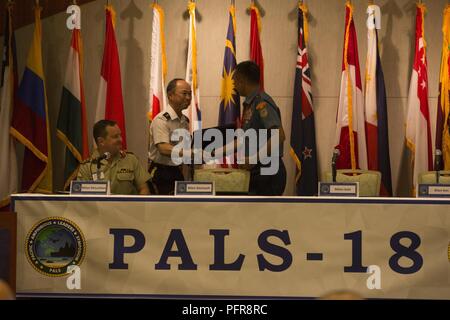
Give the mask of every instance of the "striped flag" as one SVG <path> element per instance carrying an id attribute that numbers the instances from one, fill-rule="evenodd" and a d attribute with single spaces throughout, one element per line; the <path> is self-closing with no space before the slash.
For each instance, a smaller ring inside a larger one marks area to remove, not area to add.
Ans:
<path id="1" fill-rule="evenodd" d="M 233 75 L 237 64 L 236 57 L 236 25 L 235 6 L 233 3 L 229 9 L 229 23 L 226 41 L 222 75 L 221 96 L 221 101 L 219 115 L 219 125 L 223 126 L 232 124 L 240 128 L 240 99 L 239 95 L 236 91 L 233 79 Z"/>
<path id="2" fill-rule="evenodd" d="M 341 84 L 335 141 L 335 148 L 340 149 L 340 155 L 335 166 L 339 169 L 367 169 L 367 156 L 365 130 L 364 109 L 364 104 L 358 54 L 357 40 L 355 27 L 353 19 L 353 7 L 348 1 L 346 4 L 346 13 L 344 47 Z"/>
<path id="3" fill-rule="evenodd" d="M 72 37 L 67 64 L 57 125 L 57 136 L 66 146 L 65 166 L 64 173 L 65 189 L 69 186 L 71 181 L 75 179 L 80 163 L 89 157 L 86 107 L 85 102 L 83 80 L 83 57 L 81 33 L 80 29 L 76 28 L 72 31 Z"/>
<path id="4" fill-rule="evenodd" d="M 3 50 L 2 72 L 0 76 L 0 95 L 1 99 L 0 104 L 0 176 L 2 180 L 0 184 L 0 209 L 9 205 L 10 201 L 10 194 L 18 192 L 18 181 L 17 162 L 15 144 L 9 132 L 18 84 L 16 50 L 15 38 L 12 19 L 12 5 L 8 5 L 5 13 L 4 43 Z"/>
<path id="5" fill-rule="evenodd" d="M 51 193 L 53 188 L 52 179 L 52 169 L 51 146 L 50 131 L 48 117 L 48 108 L 46 92 L 45 79 L 43 70 L 41 41 L 42 34 L 40 14 L 41 9 L 38 5 L 35 9 L 35 27 L 32 42 L 24 72 L 18 91 L 17 103 L 14 109 L 11 130 L 11 134 L 20 142 L 25 146 L 23 166 L 22 183 L 22 190 L 29 192 L 36 192 Z"/>
<path id="6" fill-rule="evenodd" d="M 428 82 L 427 69 L 426 46 L 424 31 L 424 25 L 425 5 L 421 4 L 417 4 L 416 25 L 416 34 L 414 62 L 410 85 L 408 101 L 408 109 L 406 127 L 406 140 L 407 146 L 411 153 L 412 173 L 412 195 L 414 195 L 419 173 L 432 170 L 432 145 L 428 96 Z"/>
<path id="7" fill-rule="evenodd" d="M 116 14 L 112 6 L 108 5 L 106 8 L 106 28 L 104 49 L 103 58 L 96 113 L 96 121 L 104 119 L 116 121 L 121 130 L 123 149 L 127 149 L 125 119 L 121 80 L 121 76 L 119 56 L 116 40 L 114 27 Z"/>
<path id="8" fill-rule="evenodd" d="M 260 38 L 262 28 L 260 11 L 253 1 L 250 8 L 251 15 L 250 42 L 250 60 L 254 61 L 258 65 L 260 69 L 260 87 L 264 92 L 264 62 L 262 48 Z"/>
<path id="9" fill-rule="evenodd" d="M 450 100 L 450 52 L 450 5 L 447 5 L 443 14 L 443 26 L 442 30 L 443 34 L 443 41 L 441 59 L 441 61 L 439 95 L 437 112 L 436 133 L 436 149 L 442 150 L 443 159 L 439 168 L 435 168 L 435 170 L 450 170 Z"/>
<path id="10" fill-rule="evenodd" d="M 202 120 L 200 104 L 200 97 L 198 79 L 197 51 L 196 34 L 196 5 L 194 1 L 189 1 L 188 6 L 189 14 L 190 18 L 189 25 L 189 31 L 188 50 L 186 74 L 186 81 L 191 84 L 192 95 L 192 99 L 191 104 L 189 108 L 183 112 L 190 120 L 190 129 L 191 133 L 198 130 L 202 130 Z"/>
<path id="11" fill-rule="evenodd" d="M 316 195 L 318 186 L 317 155 L 315 133 L 315 125 L 313 107 L 311 77 L 311 72 L 308 59 L 307 45 L 308 35 L 307 8 L 305 4 L 300 4 L 298 14 L 298 51 L 294 90 L 291 135 L 291 154 L 296 165 L 296 195 L 309 196 Z"/>
<path id="12" fill-rule="evenodd" d="M 392 196 L 392 186 L 388 132 L 388 118 L 387 111 L 386 92 L 384 78 L 378 46 L 378 36 L 377 29 L 381 28 L 381 23 L 380 8 L 375 5 L 369 5 L 367 11 L 369 16 L 368 33 L 368 48 L 366 62 L 365 108 L 366 132 L 368 156 L 368 170 L 381 171 L 382 179 L 380 194 L 383 196 Z"/>
<path id="13" fill-rule="evenodd" d="M 152 43 L 151 50 L 151 65 L 150 88 L 150 102 L 149 119 L 151 120 L 162 111 L 166 109 L 167 105 L 165 87 L 165 80 L 167 72 L 167 66 L 165 48 L 164 25 L 164 11 L 157 3 L 153 3 Z"/>

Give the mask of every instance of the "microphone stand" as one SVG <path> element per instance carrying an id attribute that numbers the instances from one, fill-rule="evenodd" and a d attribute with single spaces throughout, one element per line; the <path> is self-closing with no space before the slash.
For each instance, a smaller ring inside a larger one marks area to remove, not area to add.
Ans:
<path id="1" fill-rule="evenodd" d="M 436 184 L 439 184 L 440 178 L 440 171 L 441 161 L 442 153 L 441 151 L 437 149 L 435 155 L 435 164 L 436 180 Z"/>
<path id="2" fill-rule="evenodd" d="M 195 153 L 193 148 L 191 152 L 191 156 L 190 173 L 190 181 L 194 182 L 195 166 Z"/>
<path id="3" fill-rule="evenodd" d="M 436 183 L 439 184 L 440 180 L 440 164 L 437 160 L 436 171 Z"/>
<path id="4" fill-rule="evenodd" d="M 97 161 L 97 163 L 96 164 L 97 168 L 96 173 L 97 171 L 97 180 L 101 180 L 100 172 L 101 162 L 98 158 Z"/>
<path id="5" fill-rule="evenodd" d="M 336 181 L 336 177 L 337 175 L 336 164 L 334 160 L 332 163 L 332 180 L 334 184 Z"/>
<path id="6" fill-rule="evenodd" d="M 337 158 L 340 156 L 340 153 L 338 149 L 335 149 L 333 153 L 332 162 L 332 180 L 334 184 L 336 181 L 337 172 L 336 165 Z"/>

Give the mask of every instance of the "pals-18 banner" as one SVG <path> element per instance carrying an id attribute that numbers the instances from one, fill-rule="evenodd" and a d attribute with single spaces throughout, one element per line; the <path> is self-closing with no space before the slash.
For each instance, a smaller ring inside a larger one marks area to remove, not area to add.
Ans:
<path id="1" fill-rule="evenodd" d="M 450 200 L 374 200 L 275 198 L 213 198 L 207 199 L 175 198 L 14 196 L 14 208 L 18 215 L 17 291 L 20 296 L 45 295 L 124 296 L 147 297 L 224 297 L 313 298 L 338 290 L 351 290 L 367 298 L 434 299 L 450 299 L 450 264 L 449 260 Z"/>

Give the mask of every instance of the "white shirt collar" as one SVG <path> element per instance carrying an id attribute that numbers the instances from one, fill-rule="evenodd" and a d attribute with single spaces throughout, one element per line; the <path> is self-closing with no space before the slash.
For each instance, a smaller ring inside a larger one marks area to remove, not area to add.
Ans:
<path id="1" fill-rule="evenodd" d="M 167 112 L 170 116 L 171 120 L 175 120 L 179 118 L 177 114 L 173 108 L 172 106 L 168 105 L 167 110 Z"/>
<path id="2" fill-rule="evenodd" d="M 183 121 L 187 121 L 189 120 L 183 113 L 180 119 L 180 116 L 179 118 L 176 112 L 170 104 L 168 104 L 166 111 L 170 116 L 171 120 L 175 120 L 178 119 L 183 122 Z"/>

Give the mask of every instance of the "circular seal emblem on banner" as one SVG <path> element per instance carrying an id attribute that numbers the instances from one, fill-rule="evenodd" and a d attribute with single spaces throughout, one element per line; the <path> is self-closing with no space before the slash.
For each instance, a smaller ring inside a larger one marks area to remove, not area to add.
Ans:
<path id="1" fill-rule="evenodd" d="M 428 187 L 426 186 L 421 186 L 419 189 L 419 195 L 427 195 L 428 191 Z"/>
<path id="2" fill-rule="evenodd" d="M 77 183 L 73 185 L 73 191 L 76 192 L 81 192 L 81 185 Z"/>
<path id="3" fill-rule="evenodd" d="M 72 265 L 81 265 L 85 255 L 86 245 L 84 237 L 79 227 L 74 223 L 67 219 L 59 217 L 50 217 L 38 222 L 28 233 L 25 244 L 25 251 L 29 262 L 37 271 L 47 276 L 56 277 L 68 275 L 67 268 Z"/>
<path id="4" fill-rule="evenodd" d="M 330 187 L 327 185 L 321 185 L 321 192 L 324 194 L 329 194 L 330 192 Z"/>

